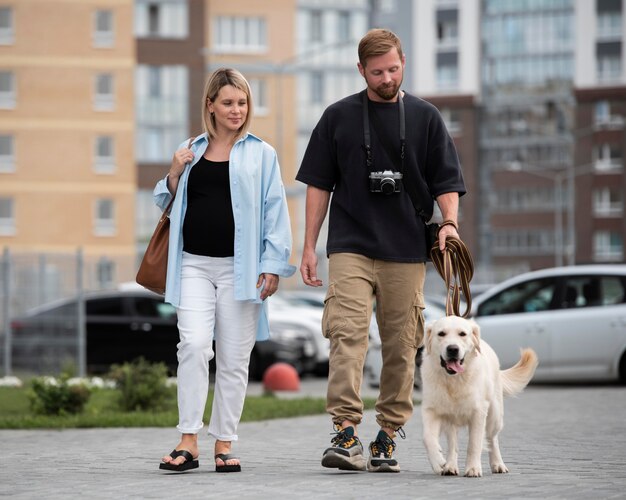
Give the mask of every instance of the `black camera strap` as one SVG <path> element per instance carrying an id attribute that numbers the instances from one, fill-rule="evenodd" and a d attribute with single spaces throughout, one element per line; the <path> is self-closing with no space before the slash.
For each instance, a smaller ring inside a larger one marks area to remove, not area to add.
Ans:
<path id="1" fill-rule="evenodd" d="M 399 172 L 403 173 L 403 185 L 412 202 L 415 209 L 419 216 L 427 222 L 425 212 L 419 203 L 419 196 L 409 168 L 405 173 L 404 165 L 406 137 L 406 128 L 404 104 L 401 92 L 399 90 L 398 97 L 400 124 L 400 136 L 401 144 L 400 153 L 393 146 L 390 138 L 375 109 L 372 109 L 372 125 L 379 139 L 384 151 L 393 164 L 400 167 Z M 363 93 L 363 112 L 364 132 L 366 156 L 366 163 L 370 171 L 373 164 L 371 149 L 371 138 L 369 124 L 369 101 L 366 89 Z"/>
<path id="2" fill-rule="evenodd" d="M 374 108 L 372 114 L 374 118 L 372 124 L 384 148 L 385 152 L 394 165 L 401 165 L 399 170 L 404 176 L 404 164 L 406 137 L 406 130 L 404 106 L 403 100 L 400 91 L 398 94 L 399 116 L 400 141 L 401 145 L 399 155 L 395 148 L 391 146 L 391 141 L 380 122 L 380 119 Z M 363 108 L 363 113 L 364 135 L 366 155 L 366 163 L 370 172 L 373 164 L 371 149 L 371 137 L 369 125 L 370 124 L 369 115 L 369 100 L 367 96 L 367 89 L 362 92 Z"/>

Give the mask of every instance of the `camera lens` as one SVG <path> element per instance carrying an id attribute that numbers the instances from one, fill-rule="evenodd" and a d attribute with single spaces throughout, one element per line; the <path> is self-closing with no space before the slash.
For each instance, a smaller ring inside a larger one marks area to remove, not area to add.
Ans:
<path id="1" fill-rule="evenodd" d="M 387 195 L 393 194 L 395 191 L 395 182 L 393 179 L 389 178 L 385 178 L 381 180 L 380 185 L 381 192 Z"/>

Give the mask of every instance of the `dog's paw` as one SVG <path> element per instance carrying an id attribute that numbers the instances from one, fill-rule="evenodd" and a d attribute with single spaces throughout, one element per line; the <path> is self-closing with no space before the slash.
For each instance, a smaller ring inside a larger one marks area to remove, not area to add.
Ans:
<path id="1" fill-rule="evenodd" d="M 443 467 L 441 474 L 441 475 L 450 476 L 457 476 L 459 475 L 459 471 L 458 466 L 456 463 L 446 463 Z"/>
<path id="2" fill-rule="evenodd" d="M 474 467 L 470 467 L 466 468 L 464 476 L 467 477 L 482 477 L 482 470 L 481 466 L 472 466 Z"/>
<path id="3" fill-rule="evenodd" d="M 491 464 L 491 469 L 492 473 L 497 473 L 495 474 L 502 473 L 508 473 L 509 471 L 507 467 L 506 467 L 504 463 L 500 462 L 501 463 L 497 463 Z"/>

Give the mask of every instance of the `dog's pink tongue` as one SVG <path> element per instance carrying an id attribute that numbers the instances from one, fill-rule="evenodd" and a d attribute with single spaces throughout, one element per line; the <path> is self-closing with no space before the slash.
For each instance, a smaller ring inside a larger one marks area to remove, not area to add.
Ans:
<path id="1" fill-rule="evenodd" d="M 458 361 L 448 361 L 447 364 L 447 368 L 457 373 L 462 373 L 464 372 L 464 368 L 462 364 Z"/>

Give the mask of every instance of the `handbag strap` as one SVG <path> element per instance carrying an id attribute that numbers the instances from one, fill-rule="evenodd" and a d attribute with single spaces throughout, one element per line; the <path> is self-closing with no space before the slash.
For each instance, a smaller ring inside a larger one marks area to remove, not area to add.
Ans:
<path id="1" fill-rule="evenodd" d="M 169 216 L 176 194 L 177 193 L 174 193 L 170 201 L 163 212 L 163 216 Z M 188 142 L 187 148 L 190 149 L 192 143 L 195 138 L 195 137 L 191 136 Z"/>
<path id="2" fill-rule="evenodd" d="M 474 275 L 474 266 L 472 257 L 466 246 L 460 239 L 453 236 L 447 236 L 445 244 L 445 251 L 440 251 L 438 241 L 432 247 L 430 253 L 432 261 L 439 275 L 443 278 L 446 285 L 446 316 L 454 315 L 465 317 L 469 316 L 472 304 L 470 288 L 469 283 Z M 464 313 L 460 315 L 460 298 L 461 292 L 464 296 L 466 301 L 466 308 Z"/>

